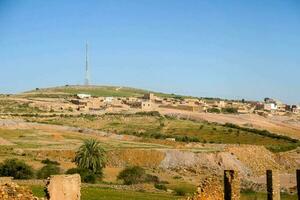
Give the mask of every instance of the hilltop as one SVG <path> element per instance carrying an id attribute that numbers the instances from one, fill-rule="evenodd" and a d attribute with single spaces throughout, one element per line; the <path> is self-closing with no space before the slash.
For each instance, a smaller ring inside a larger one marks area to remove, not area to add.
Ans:
<path id="1" fill-rule="evenodd" d="M 34 90 L 24 92 L 22 95 L 40 97 L 56 97 L 73 95 L 81 93 L 85 93 L 90 94 L 97 97 L 99 96 L 104 97 L 137 97 L 142 96 L 147 93 L 153 93 L 157 96 L 162 97 L 172 97 L 174 98 L 187 97 L 187 96 L 157 92 L 144 89 L 139 89 L 130 87 L 114 86 L 99 86 L 93 85 L 89 86 L 77 85 L 65 85 L 67 86 L 62 86 L 46 88 L 37 88 Z"/>

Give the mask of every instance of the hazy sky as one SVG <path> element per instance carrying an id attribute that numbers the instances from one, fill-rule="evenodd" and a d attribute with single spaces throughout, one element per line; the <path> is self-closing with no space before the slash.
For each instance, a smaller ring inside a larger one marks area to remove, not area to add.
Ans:
<path id="1" fill-rule="evenodd" d="M 18 92 L 35 88 L 71 84 L 83 84 L 84 78 L 85 41 L 89 40 L 92 84 L 129 86 L 165 92 L 202 96 L 233 98 L 261 99 L 267 96 L 277 98 L 289 103 L 300 103 L 300 0 L 294 0 L 239 0 L 98 0 L 77 1 L 49 0 L 0 0 L 0 93 Z"/>

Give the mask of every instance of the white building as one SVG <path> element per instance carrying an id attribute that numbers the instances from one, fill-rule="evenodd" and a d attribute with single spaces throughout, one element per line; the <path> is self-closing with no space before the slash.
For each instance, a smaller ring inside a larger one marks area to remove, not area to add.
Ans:
<path id="1" fill-rule="evenodd" d="M 264 106 L 264 110 L 269 111 L 274 111 L 278 109 L 278 108 L 277 104 L 273 103 L 265 103 Z"/>
<path id="2" fill-rule="evenodd" d="M 92 96 L 89 94 L 77 94 L 77 97 L 80 99 L 90 98 Z"/>
<path id="3" fill-rule="evenodd" d="M 104 99 L 104 103 L 112 103 L 112 102 L 114 99 L 114 97 L 105 97 Z"/>

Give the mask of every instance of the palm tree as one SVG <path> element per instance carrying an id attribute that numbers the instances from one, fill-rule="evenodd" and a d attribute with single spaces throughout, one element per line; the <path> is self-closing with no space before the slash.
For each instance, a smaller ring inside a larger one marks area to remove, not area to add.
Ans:
<path id="1" fill-rule="evenodd" d="M 105 156 L 105 152 L 103 148 L 101 147 L 99 142 L 95 139 L 86 139 L 88 140 L 84 140 L 83 146 L 82 144 L 79 149 L 76 153 L 75 160 L 75 162 L 79 168 L 91 170 L 93 173 L 98 174 L 102 174 L 102 170 L 105 166 L 106 159 Z"/>

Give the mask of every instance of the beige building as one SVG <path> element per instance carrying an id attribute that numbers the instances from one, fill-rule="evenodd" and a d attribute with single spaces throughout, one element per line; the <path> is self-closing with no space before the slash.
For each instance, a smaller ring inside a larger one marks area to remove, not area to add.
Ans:
<path id="1" fill-rule="evenodd" d="M 144 95 L 144 99 L 146 99 L 150 101 L 155 101 L 155 97 L 156 98 L 154 94 L 152 93 L 148 93 Z"/>
<path id="2" fill-rule="evenodd" d="M 150 101 L 142 101 L 141 104 L 141 109 L 144 111 L 149 111 L 153 110 L 153 103 Z"/>

